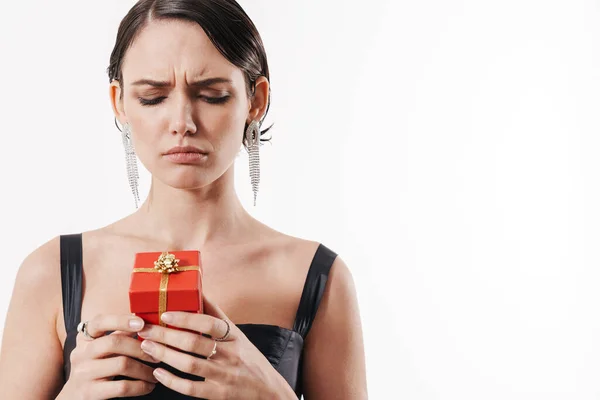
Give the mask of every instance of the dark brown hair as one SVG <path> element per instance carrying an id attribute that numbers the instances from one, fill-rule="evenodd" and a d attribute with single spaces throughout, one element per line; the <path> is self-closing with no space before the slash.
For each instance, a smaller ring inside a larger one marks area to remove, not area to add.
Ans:
<path id="1" fill-rule="evenodd" d="M 262 75 L 270 80 L 266 53 L 262 40 L 254 24 L 239 4 L 234 0 L 139 0 L 130 10 L 120 23 L 114 48 L 111 54 L 109 66 L 107 70 L 109 81 L 118 80 L 123 88 L 122 65 L 126 52 L 142 29 L 151 21 L 156 20 L 178 19 L 194 22 L 200 25 L 219 52 L 231 63 L 241 69 L 244 75 L 248 97 L 254 94 L 256 80 Z M 261 125 L 268 112 L 271 97 L 269 88 L 269 95 L 267 109 L 261 121 Z M 271 127 L 261 131 L 260 141 L 270 141 L 262 137 Z M 241 141 L 247 146 L 245 137 Z M 121 89 L 121 99 L 124 94 Z"/>

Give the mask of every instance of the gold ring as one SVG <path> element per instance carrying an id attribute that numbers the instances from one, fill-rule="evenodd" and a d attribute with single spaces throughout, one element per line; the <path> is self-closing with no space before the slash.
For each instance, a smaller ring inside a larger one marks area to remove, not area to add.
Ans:
<path id="1" fill-rule="evenodd" d="M 217 353 L 217 342 L 216 340 L 213 348 L 213 349 L 211 353 L 206 359 L 208 360 Z"/>

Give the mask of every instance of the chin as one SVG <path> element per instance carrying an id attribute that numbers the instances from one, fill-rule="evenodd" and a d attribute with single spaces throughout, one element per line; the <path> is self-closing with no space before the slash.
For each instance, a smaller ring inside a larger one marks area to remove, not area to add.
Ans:
<path id="1" fill-rule="evenodd" d="M 165 185 L 177 189 L 198 189 L 208 185 L 213 182 L 212 174 L 205 170 L 199 170 L 195 168 L 187 168 L 187 171 L 180 167 L 180 170 L 164 170 L 153 174 L 154 178 L 158 180 Z"/>
<path id="2" fill-rule="evenodd" d="M 153 169 L 149 171 L 155 179 L 167 186 L 177 189 L 186 189 L 188 190 L 199 189 L 214 183 L 222 177 L 229 168 L 225 168 L 225 171 L 220 171 L 220 168 L 215 168 L 215 165 L 204 165 L 165 163 L 161 163 L 155 164 Z"/>

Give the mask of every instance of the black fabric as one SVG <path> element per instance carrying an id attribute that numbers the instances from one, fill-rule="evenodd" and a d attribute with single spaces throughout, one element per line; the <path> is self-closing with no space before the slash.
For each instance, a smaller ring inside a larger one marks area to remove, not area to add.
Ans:
<path id="1" fill-rule="evenodd" d="M 337 255 L 333 252 L 321 244 L 311 265 L 306 279 L 301 299 L 299 305 L 293 330 L 299 333 L 305 339 L 312 324 L 325 289 L 331 267 Z"/>
<path id="2" fill-rule="evenodd" d="M 75 331 L 75 335 L 67 335 L 63 351 L 63 359 L 68 361 L 64 365 L 64 371 L 65 383 L 70 375 L 70 355 L 71 351 L 76 345 L 76 327 L 80 321 L 82 298 L 82 279 L 83 269 L 81 268 L 82 262 L 82 234 L 60 235 L 61 280 L 62 294 L 63 313 L 66 329 L 71 329 Z"/>
<path id="3" fill-rule="evenodd" d="M 238 327 L 265 356 L 273 366 L 288 382 L 300 399 L 302 392 L 302 352 L 305 338 L 309 331 L 315 316 L 324 291 L 330 269 L 337 254 L 320 243 L 312 261 L 306 279 L 292 330 L 273 325 L 259 324 L 237 324 Z M 82 250 L 82 234 L 61 235 L 61 273 L 64 317 L 67 336 L 64 345 L 64 381 L 68 380 L 70 373 L 70 354 L 76 345 L 77 325 L 81 318 L 82 289 L 83 285 Z M 192 398 L 173 391 L 159 383 L 149 395 L 135 397 L 131 399 L 164 399 L 175 400 Z M 163 363 L 147 365 L 159 366 L 187 379 L 203 380 L 203 378 L 186 374 Z M 129 379 L 125 377 L 115 377 L 115 379 Z"/>

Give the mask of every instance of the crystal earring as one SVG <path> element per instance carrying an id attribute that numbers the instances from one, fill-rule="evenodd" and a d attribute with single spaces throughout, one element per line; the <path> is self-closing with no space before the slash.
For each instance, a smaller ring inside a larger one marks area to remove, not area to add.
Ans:
<path id="1" fill-rule="evenodd" d="M 260 129 L 258 121 L 253 120 L 248 126 L 246 130 L 245 135 L 249 157 L 249 165 L 251 184 L 254 195 L 254 206 L 256 206 L 256 201 L 260 179 L 260 160 L 259 156 L 260 136 Z"/>
<path id="2" fill-rule="evenodd" d="M 136 210 L 138 207 L 139 198 L 138 185 L 139 175 L 137 165 L 137 160 L 131 137 L 131 129 L 129 123 L 125 123 L 123 127 L 122 134 L 123 143 L 125 150 L 126 163 L 128 179 L 134 198 Z"/>

